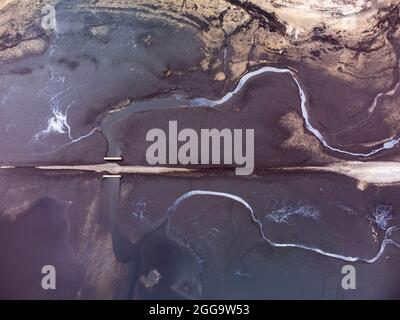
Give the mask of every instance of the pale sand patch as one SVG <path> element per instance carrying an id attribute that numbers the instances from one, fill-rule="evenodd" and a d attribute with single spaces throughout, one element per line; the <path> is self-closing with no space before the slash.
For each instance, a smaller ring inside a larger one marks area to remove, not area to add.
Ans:
<path id="1" fill-rule="evenodd" d="M 400 162 L 369 162 L 350 161 L 344 162 L 333 163 L 329 165 L 320 167 L 316 166 L 297 167 L 289 168 L 280 168 L 285 171 L 300 170 L 322 172 L 330 172 L 345 175 L 355 179 L 359 181 L 359 186 L 365 190 L 366 184 L 385 185 L 396 184 L 400 183 Z"/>
<path id="2" fill-rule="evenodd" d="M 324 166 L 287 167 L 273 169 L 288 171 L 295 171 L 299 170 L 313 172 L 330 172 L 345 175 L 355 179 L 362 183 L 381 185 L 394 184 L 400 183 L 400 162 L 375 162 L 343 161 Z M 80 165 L 64 166 L 39 166 L 35 169 L 46 170 L 65 170 L 88 171 L 100 173 L 107 172 L 112 175 L 124 174 L 157 174 L 180 173 L 198 173 L 196 169 L 180 168 L 158 167 L 132 166 L 121 166 L 117 164 L 109 164 Z M 1 167 L 1 169 L 10 169 L 13 167 Z M 202 170 L 203 174 L 207 174 L 205 170 Z"/>
<path id="3" fill-rule="evenodd" d="M 13 1 L 15 0 L 0 0 L 0 9 L 2 9 L 7 6 L 7 5 Z"/>
<path id="4" fill-rule="evenodd" d="M 25 200 L 19 206 L 13 207 L 9 207 L 4 209 L 3 212 L 3 216 L 9 219 L 10 222 L 15 221 L 20 214 L 21 213 L 29 209 L 32 205 L 31 201 Z"/>
<path id="5" fill-rule="evenodd" d="M 109 163 L 105 164 L 82 165 L 60 166 L 39 166 L 35 168 L 45 170 L 69 170 L 86 171 L 90 171 L 99 173 L 103 172 L 107 172 L 112 175 L 116 175 L 124 173 L 139 173 L 154 174 L 171 173 L 175 173 L 182 172 L 180 173 L 194 172 L 195 170 L 183 168 L 156 167 L 134 166 L 121 166 L 117 164 Z"/>

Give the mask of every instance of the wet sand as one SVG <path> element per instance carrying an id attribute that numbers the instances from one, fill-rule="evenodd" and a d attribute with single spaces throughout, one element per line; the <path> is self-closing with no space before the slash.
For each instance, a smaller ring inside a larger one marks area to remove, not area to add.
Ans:
<path id="1" fill-rule="evenodd" d="M 8 232 L 7 241 L 2 241 L 2 252 L 19 251 L 3 268 L 3 274 L 13 273 L 16 277 L 23 274 L 32 281 L 32 287 L 40 285 L 29 264 L 24 264 L 16 270 L 17 258 L 29 252 L 39 261 L 59 261 L 64 265 L 76 265 L 75 269 L 60 269 L 61 278 L 72 279 L 60 286 L 59 296 L 46 296 L 56 298 L 135 298 L 341 298 L 399 298 L 395 279 L 399 263 L 398 250 L 394 245 L 387 245 L 381 257 L 374 263 L 353 262 L 358 271 L 359 290 L 345 292 L 340 287 L 341 267 L 349 262 L 299 248 L 275 248 L 265 242 L 246 208 L 232 200 L 204 195 L 184 200 L 165 225 L 168 209 L 180 195 L 193 190 L 206 190 L 233 194 L 246 200 L 253 209 L 256 217 L 262 222 L 262 230 L 269 239 L 277 243 L 292 243 L 304 245 L 340 255 L 370 259 L 377 254 L 385 233 L 371 217 L 378 205 L 388 205 L 396 212 L 400 205 L 397 200 L 398 187 L 368 187 L 365 191 L 358 190 L 356 180 L 333 174 L 269 173 L 264 177 L 243 179 L 232 177 L 195 177 L 185 174 L 165 176 L 125 175 L 122 179 L 117 212 L 110 212 L 111 193 L 104 194 L 101 190 L 107 185 L 96 175 L 51 172 L 41 173 L 15 169 L 2 174 L 2 189 L 8 186 L 2 202 L 9 210 L 2 217 L 2 227 Z M 146 288 L 139 278 L 153 270 L 159 271 L 163 280 L 153 288 Z M 129 258 L 122 262 L 115 259 L 115 251 L 121 240 L 130 248 Z M 60 218 L 65 207 L 57 204 L 71 202 L 67 207 L 65 219 L 58 218 L 48 227 L 48 214 L 58 212 L 50 204 L 58 205 Z M 114 250 L 109 243 L 113 229 L 109 214 L 115 214 L 119 238 L 114 240 Z M 24 298 L 25 281 L 16 285 L 13 281 L 15 297 Z M 400 223 L 396 215 L 387 221 L 386 229 Z M 27 198 L 32 205 L 25 208 L 17 208 Z M 113 278 L 116 284 L 106 290 L 104 286 Z M 27 230 L 38 238 L 31 242 Z M 394 231 L 393 239 L 398 241 L 398 231 Z M 16 245 L 22 240 L 23 249 Z M 373 273 L 374 281 L 369 280 Z"/>
<path id="2" fill-rule="evenodd" d="M 130 133 L 136 117 L 158 118 L 155 122 L 175 118 L 188 118 L 188 114 L 170 107 L 170 111 L 158 112 L 163 106 L 162 98 L 178 95 L 189 98 L 218 99 L 237 86 L 233 81 L 214 81 L 209 73 L 198 66 L 204 57 L 202 41 L 191 27 L 177 27 L 171 23 L 144 19 L 137 11 L 128 9 L 115 12 L 100 10 L 94 14 L 88 9 L 77 10 L 71 7 L 60 5 L 58 9 L 58 31 L 50 36 L 47 50 L 40 55 L 2 63 L 1 71 L 2 109 L 1 160 L 3 164 L 57 163 L 68 164 L 91 163 L 107 152 L 101 137 L 102 123 L 110 110 L 121 109 L 115 137 L 119 144 L 124 142 L 127 164 L 142 165 L 143 161 L 130 154 L 132 150 L 131 144 L 145 146 L 144 139 L 138 140 Z M 332 76 L 323 69 L 282 58 L 272 65 L 279 68 L 293 68 L 307 97 L 307 107 L 311 123 L 333 148 L 355 153 L 365 154 L 398 137 L 396 122 L 387 117 L 390 113 L 396 118 L 395 102 L 398 97 L 397 47 L 393 31 L 387 31 L 383 36 L 396 53 L 392 58 L 392 67 L 385 71 L 387 78 L 379 88 L 364 87 Z M 325 163 L 332 158 L 350 160 L 389 160 L 398 157 L 398 146 L 366 158 L 333 151 L 320 144 L 303 124 L 298 91 L 289 75 L 263 74 L 252 79 L 226 105 L 218 106 L 216 112 L 228 111 L 223 114 L 224 122 L 217 115 L 189 113 L 193 120 L 188 123 L 189 127 L 198 125 L 204 117 L 208 127 L 218 122 L 221 127 L 233 127 L 238 119 L 244 126 L 255 128 L 261 149 L 256 153 L 260 160 L 259 166 L 284 165 L 305 163 L 316 164 Z M 156 112 L 130 116 L 123 108 L 140 108 L 141 104 Z M 90 149 L 91 157 L 81 157 L 81 150 Z M 234 59 L 233 53 L 225 52 L 225 59 Z M 374 80 L 366 78 L 361 85 L 365 85 Z M 135 127 L 135 131 L 141 139 L 140 128 Z M 304 139 L 308 142 L 302 145 L 298 141 Z M 124 112 L 127 118 L 122 120 Z"/>
<path id="3" fill-rule="evenodd" d="M 132 3 L 109 1 L 56 3 L 57 31 L 45 31 L 40 27 L 40 5 L 37 1 L 17 7 L 19 1 L 3 2 L 0 7 L 1 22 L 9 27 L 0 29 L 0 276 L 2 299 L 335 299 L 400 299 L 398 280 L 400 238 L 398 162 L 400 158 L 398 141 L 399 61 L 399 6 L 386 7 L 383 2 L 373 8 L 354 8 L 357 27 L 343 27 L 336 11 L 347 17 L 344 3 L 325 17 L 326 27 L 320 27 L 320 7 L 304 16 L 311 30 L 299 28 L 286 3 L 273 10 L 253 0 L 246 7 L 235 1 L 204 2 L 200 7 L 187 0 L 179 7 L 176 2 L 143 0 Z M 248 177 L 235 177 L 230 166 L 167 165 L 161 168 L 149 166 L 145 158 L 147 148 L 146 133 L 153 128 L 167 129 L 169 121 L 178 121 L 178 129 L 255 129 L 255 173 Z M 57 271 L 57 291 L 46 291 L 41 288 L 41 266 L 53 264 Z M 347 264 L 353 264 L 357 271 L 357 290 L 343 290 L 341 268 Z M 123 157 L 119 167 L 104 164 L 103 156 Z M 121 174 L 123 178 L 101 178 L 104 173 Z M 11 9 L 16 13 L 13 25 Z"/>
<path id="4" fill-rule="evenodd" d="M 67 9 L 60 9 L 58 33 L 51 36 L 48 49 L 40 56 L 24 58 L 12 63 L 3 63 L 0 73 L 1 79 L 0 86 L 3 93 L 1 101 L 1 130 L 1 162 L 29 163 L 51 161 L 61 158 L 58 162 L 71 163 L 88 163 L 94 159 L 75 155 L 74 151 L 88 148 L 101 159 L 105 151 L 100 140 L 88 143 L 84 136 L 90 134 L 100 123 L 105 112 L 116 107 L 128 99 L 143 99 L 180 87 L 184 90 L 194 87 L 209 92 L 217 89 L 203 72 L 192 73 L 187 71 L 200 60 L 199 48 L 200 42 L 190 29 L 182 28 L 177 30 L 167 23 L 159 24 L 135 16 L 135 11 L 129 11 L 118 15 L 110 13 L 100 13 L 93 15 L 84 12 L 76 13 Z M 101 33 L 96 27 L 104 20 L 109 24 Z M 64 152 L 72 153 L 72 161 L 63 158 Z M 170 77 L 166 77 L 164 71 L 171 69 L 175 73 Z M 178 58 L 175 54 L 176 50 L 182 51 L 183 56 Z"/>

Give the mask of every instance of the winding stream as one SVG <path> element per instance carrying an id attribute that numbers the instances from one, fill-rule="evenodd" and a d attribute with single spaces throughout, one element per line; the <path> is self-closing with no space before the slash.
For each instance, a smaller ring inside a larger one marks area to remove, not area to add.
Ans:
<path id="1" fill-rule="evenodd" d="M 195 99 L 191 101 L 191 106 L 203 106 L 214 107 L 227 102 L 236 94 L 240 91 L 249 80 L 258 75 L 265 73 L 285 73 L 290 75 L 297 86 L 299 91 L 299 96 L 301 100 L 300 106 L 302 115 L 307 128 L 324 146 L 332 151 L 348 155 L 359 157 L 369 157 L 383 150 L 390 149 L 399 143 L 400 137 L 389 140 L 381 145 L 381 146 L 366 153 L 356 153 L 337 148 L 330 145 L 327 142 L 320 131 L 311 124 L 309 113 L 307 109 L 307 98 L 305 93 L 295 72 L 290 69 L 265 66 L 246 74 L 239 80 L 238 84 L 234 90 L 226 94 L 225 96 L 218 100 L 210 100 L 202 98 Z M 381 93 L 373 100 L 376 105 L 375 99 L 376 100 L 383 94 Z"/>
<path id="2" fill-rule="evenodd" d="M 289 248 L 297 248 L 313 252 L 325 256 L 349 262 L 363 262 L 371 264 L 375 262 L 380 258 L 388 244 L 392 244 L 400 249 L 400 244 L 389 238 L 394 231 L 400 230 L 400 226 L 394 226 L 387 229 L 384 238 L 381 243 L 378 253 L 373 258 L 367 258 L 352 256 L 346 256 L 334 253 L 324 251 L 318 248 L 311 247 L 300 244 L 286 243 L 277 243 L 270 240 L 264 232 L 262 223 L 256 216 L 250 204 L 240 197 L 229 193 L 200 190 L 194 190 L 186 193 L 177 198 L 167 211 L 167 228 L 169 228 L 169 221 L 182 202 L 189 198 L 196 196 L 207 195 L 231 199 L 243 205 L 250 213 L 252 221 L 257 225 L 261 236 L 264 241 L 273 247 L 282 248 L 288 247 Z"/>
<path id="3" fill-rule="evenodd" d="M 306 95 L 295 72 L 291 69 L 265 66 L 245 74 L 239 81 L 234 90 L 227 93 L 221 98 L 217 100 L 211 100 L 204 98 L 187 99 L 181 95 L 176 94 L 169 97 L 139 102 L 135 102 L 117 111 L 110 112 L 108 116 L 102 121 L 100 127 L 108 142 L 108 156 L 121 156 L 121 151 L 116 142 L 116 134 L 113 130 L 118 122 L 134 113 L 142 111 L 146 111 L 182 107 L 203 107 L 214 108 L 226 103 L 237 94 L 240 92 L 247 82 L 259 75 L 267 73 L 289 74 L 297 86 L 299 91 L 299 96 L 301 100 L 300 108 L 307 130 L 311 133 L 328 149 L 335 152 L 356 157 L 368 157 L 376 154 L 384 150 L 392 149 L 400 142 L 400 136 L 386 141 L 377 148 L 365 153 L 352 152 L 334 147 L 328 143 L 320 131 L 312 125 L 308 108 L 308 103 Z M 383 94 L 381 92 L 378 96 Z"/>

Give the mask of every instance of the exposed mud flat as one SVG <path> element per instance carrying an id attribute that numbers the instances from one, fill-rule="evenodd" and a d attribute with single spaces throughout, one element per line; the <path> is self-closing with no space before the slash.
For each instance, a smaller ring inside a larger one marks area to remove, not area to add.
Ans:
<path id="1" fill-rule="evenodd" d="M 93 137 L 104 113 L 115 108 L 128 99 L 138 99 L 169 91 L 176 87 L 185 87 L 185 82 L 194 84 L 207 88 L 212 88 L 211 81 L 202 73 L 192 74 L 187 71 L 200 60 L 199 49 L 200 43 L 193 31 L 183 28 L 175 29 L 166 22 L 154 22 L 137 17 L 134 10 L 119 14 L 105 12 L 92 15 L 84 11 L 76 13 L 68 9 L 61 8 L 58 17 L 58 27 L 57 34 L 52 34 L 47 50 L 41 55 L 27 58 L 11 63 L 4 63 L 1 69 L 2 102 L 2 155 L 3 161 L 25 162 L 54 161 L 60 154 L 71 153 L 67 158 L 76 158 L 75 162 L 93 162 L 94 157 L 81 158 L 74 149 L 88 148 L 87 141 L 92 138 L 92 151 L 100 160 L 105 151 L 103 142 Z M 170 80 L 163 73 L 172 67 L 179 75 Z M 96 28 L 104 24 L 104 19 L 108 23 L 101 34 Z M 183 54 L 178 58 L 176 49 Z"/>
<path id="2" fill-rule="evenodd" d="M 117 198 L 113 198 L 107 186 L 111 180 L 103 181 L 95 175 L 67 173 L 12 170 L 2 174 L 2 236 L 6 237 L 1 246 L 2 255 L 8 255 L 7 264 L 2 264 L 3 283 L 12 289 L 13 297 L 64 298 L 305 298 L 398 298 L 397 282 L 396 278 L 399 265 L 398 248 L 392 243 L 386 245 L 379 259 L 371 264 L 364 261 L 353 262 L 358 271 L 359 283 L 365 289 L 347 293 L 340 289 L 341 267 L 347 262 L 340 257 L 372 258 L 378 254 L 387 231 L 400 223 L 394 213 L 399 210 L 398 196 L 399 187 L 369 187 L 361 192 L 354 180 L 333 174 L 287 173 L 270 173 L 264 177 L 244 179 L 233 177 L 194 177 L 188 174 L 156 176 L 131 175 L 123 177 Z M 242 198 L 252 207 L 255 217 L 261 221 L 263 234 L 275 243 L 301 245 L 339 255 L 332 257 L 298 247 L 274 247 L 266 243 L 246 207 L 231 199 L 206 194 L 189 197 L 171 212 L 171 207 L 179 197 L 195 190 L 200 190 L 225 193 Z M 55 264 L 59 271 L 59 290 L 56 296 L 40 292 L 40 275 L 32 270 L 32 263 L 38 267 L 45 262 Z M 147 288 L 141 279 L 147 275 L 155 269 L 162 277 L 156 285 Z M 398 241 L 398 231 L 394 231 L 388 238 Z M 28 278 L 31 291 L 25 292 Z M 110 215 L 114 215 L 116 226 L 110 221 Z M 9 299 L 10 293 L 2 292 L 2 296 Z M 387 216 L 377 216 L 378 212 L 386 212 Z M 31 263 L 19 264 L 27 258 Z M 115 244 L 111 246 L 111 233 Z M 373 274 L 374 283 L 369 282 Z M 22 278 L 23 282 L 13 281 Z M 378 286 L 381 290 L 372 290 Z"/>
<path id="3" fill-rule="evenodd" d="M 96 298 L 100 299 L 125 298 L 129 290 L 124 282 L 129 281 L 130 267 L 119 264 L 114 257 L 109 226 L 108 213 L 102 211 L 101 195 L 103 182 L 94 175 L 76 174 L 62 176 L 49 174 L 41 175 L 24 170 L 20 172 L 14 172 L 10 175 L 2 175 L 2 210 L 1 223 L 3 242 L 0 250 L 2 256 L 7 257 L 7 262 L 1 264 L 3 289 L 1 293 L 2 298 L 14 298 L 79 299 Z M 42 275 L 41 271 L 42 265 L 55 265 L 59 283 L 57 294 L 42 289 L 41 284 Z"/>
<path id="4" fill-rule="evenodd" d="M 96 159 L 104 153 L 104 142 L 100 140 L 101 123 L 109 111 L 145 101 L 151 109 L 161 108 L 162 101 L 153 98 L 178 94 L 188 98 L 217 99 L 235 88 L 235 82 L 248 72 L 266 65 L 293 68 L 307 97 L 308 108 L 312 124 L 334 148 L 351 150 L 355 153 L 365 153 L 399 137 L 397 104 L 399 91 L 398 67 L 398 7 L 388 2 L 352 6 L 335 2 L 325 8 L 318 5 L 296 3 L 290 10 L 312 11 L 316 19 L 307 18 L 312 30 L 305 29 L 294 35 L 290 33 L 294 26 L 291 16 L 279 15 L 289 4 L 272 3 L 274 9 L 255 3 L 245 7 L 236 1 L 198 2 L 185 1 L 179 5 L 175 2 L 127 1 L 57 3 L 57 31 L 42 30 L 40 24 L 40 7 L 32 3 L 36 10 L 22 5 L 16 12 L 31 11 L 31 21 L 16 19 L 15 26 L 19 33 L 5 30 L 3 36 L 3 51 L 25 45 L 29 32 L 24 33 L 21 24 L 30 30 L 41 30 L 34 36 L 45 44 L 45 50 L 3 59 L 1 71 L 2 109 L 2 162 L 51 162 L 68 163 L 93 162 L 92 158 L 81 158 L 80 150 L 89 148 Z M 242 98 L 231 102 L 231 110 L 251 109 L 253 101 L 265 108 L 265 116 L 276 125 L 265 124 L 266 129 L 282 127 L 282 136 L 290 137 L 289 142 L 267 131 L 264 138 L 273 140 L 272 144 L 296 153 L 300 150 L 307 156 L 319 163 L 326 153 L 336 158 L 353 160 L 345 154 L 333 153 L 323 146 L 312 147 L 310 132 L 302 132 L 302 122 L 298 119 L 300 107 L 288 79 L 281 79 L 279 75 L 265 74 L 253 79 L 241 90 Z M 367 159 L 398 159 L 398 146 L 391 150 L 375 154 Z M 1 9 L 6 13 L 2 18 L 7 25 L 11 18 L 7 13 L 17 2 L 10 2 Z M 284 108 L 275 100 L 286 97 L 288 106 Z M 349 28 L 339 19 L 350 19 L 354 28 Z M 225 115 L 227 127 L 233 121 Z M 123 140 L 127 133 L 123 132 L 118 140 Z M 291 159 L 293 163 L 301 164 L 301 160 Z M 274 148 L 269 146 L 267 152 L 274 153 Z"/>
<path id="5" fill-rule="evenodd" d="M 13 1 L 0 1 L 0 238 L 0 297 L 23 299 L 138 299 L 317 298 L 322 299 L 399 298 L 398 276 L 400 239 L 399 166 L 400 153 L 399 10 L 398 1 L 285 1 L 187 0 Z M 168 131 L 169 121 L 177 121 L 179 128 L 255 129 L 255 172 L 249 177 L 234 177 L 231 165 L 175 165 L 151 168 L 146 161 L 146 133 L 155 127 Z M 57 268 L 58 286 L 55 292 L 41 290 L 41 266 L 50 264 Z M 341 289 L 341 269 L 346 263 L 356 266 L 358 291 Z M 44 30 L 41 25 L 44 4 L 56 7 L 57 30 Z M 105 164 L 103 156 L 123 156 L 120 165 Z M 101 174 L 122 174 L 122 178 L 101 179 Z"/>

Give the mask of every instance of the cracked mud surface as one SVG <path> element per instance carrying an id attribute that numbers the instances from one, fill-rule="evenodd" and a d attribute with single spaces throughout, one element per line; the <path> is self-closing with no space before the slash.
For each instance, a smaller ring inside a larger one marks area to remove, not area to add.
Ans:
<path id="1" fill-rule="evenodd" d="M 298 1 L 176 0 L 23 1 L 0 1 L 0 238 L 0 297 L 23 299 L 153 299 L 317 298 L 322 299 L 399 298 L 398 271 L 400 263 L 399 199 L 400 165 L 399 101 L 400 9 L 399 1 Z M 255 171 L 250 177 L 236 177 L 230 165 L 169 165 L 151 168 L 146 161 L 146 134 L 152 127 L 167 130 L 169 121 L 177 121 L 180 128 L 255 129 Z M 42 265 L 55 265 L 57 272 L 57 291 L 45 291 L 40 287 Z M 356 266 L 358 291 L 341 289 L 341 268 L 348 263 Z M 56 7 L 57 30 L 43 30 L 41 23 L 45 3 Z M 103 157 L 119 155 L 124 159 L 116 164 L 105 163 Z M 123 175 L 121 179 L 102 179 L 106 173 Z"/>

